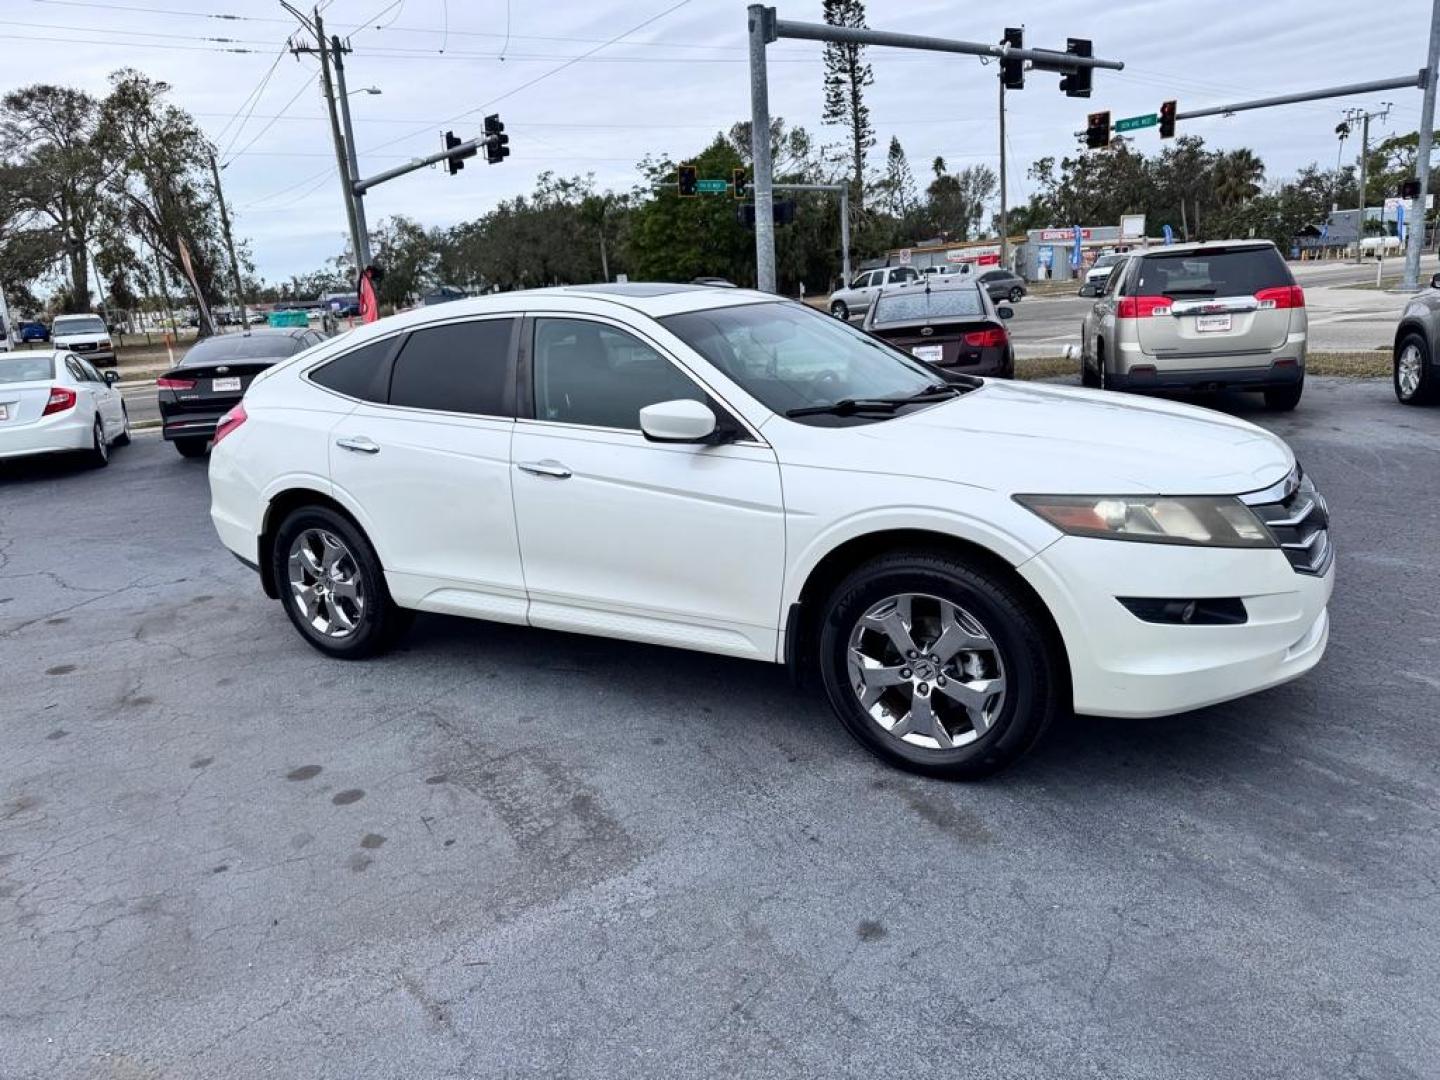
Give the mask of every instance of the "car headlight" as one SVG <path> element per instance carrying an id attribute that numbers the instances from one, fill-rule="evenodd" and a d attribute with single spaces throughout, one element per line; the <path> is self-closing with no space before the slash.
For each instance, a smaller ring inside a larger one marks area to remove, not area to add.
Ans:
<path id="1" fill-rule="evenodd" d="M 1234 497 L 1016 495 L 1014 500 L 1069 535 L 1140 542 L 1239 548 L 1260 548 L 1276 546 L 1270 531 L 1250 509 Z"/>

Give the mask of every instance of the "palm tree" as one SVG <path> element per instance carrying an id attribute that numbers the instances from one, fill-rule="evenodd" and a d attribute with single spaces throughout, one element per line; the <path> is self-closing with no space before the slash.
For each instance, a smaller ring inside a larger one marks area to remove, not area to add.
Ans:
<path id="1" fill-rule="evenodd" d="M 1221 154 L 1216 160 L 1212 170 L 1212 181 L 1215 197 L 1221 206 L 1232 206 L 1245 203 L 1259 195 L 1265 172 L 1264 163 L 1249 149 L 1243 148 Z"/>

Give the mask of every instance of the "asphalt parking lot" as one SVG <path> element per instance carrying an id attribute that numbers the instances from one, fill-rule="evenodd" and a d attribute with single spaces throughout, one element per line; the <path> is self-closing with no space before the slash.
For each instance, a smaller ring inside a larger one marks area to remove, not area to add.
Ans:
<path id="1" fill-rule="evenodd" d="M 1236 703 L 1162 721 L 1073 720 L 1012 771 L 982 785 L 948 785 L 893 772 L 852 744 L 820 701 L 791 689 L 778 667 L 425 615 L 399 652 L 365 665 L 330 662 L 308 648 L 211 533 L 205 470 L 150 435 L 119 451 L 105 471 L 54 463 L 0 470 L 0 1077 L 722 1077 L 1407 1078 L 1440 1076 L 1440 708 L 1440 577 L 1435 571 L 1440 410 L 1402 410 L 1386 383 L 1315 379 L 1296 414 L 1272 418 L 1247 401 L 1220 401 L 1288 438 L 1332 505 L 1339 571 L 1328 656 L 1303 680 Z"/>

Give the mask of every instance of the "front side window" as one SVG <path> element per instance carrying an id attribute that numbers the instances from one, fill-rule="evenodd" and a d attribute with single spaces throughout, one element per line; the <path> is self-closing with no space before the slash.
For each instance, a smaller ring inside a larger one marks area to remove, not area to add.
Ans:
<path id="1" fill-rule="evenodd" d="M 1113 296 L 1118 294 L 1120 290 L 1120 286 L 1125 275 L 1125 266 L 1116 264 L 1107 277 L 1105 284 L 1104 295 L 1109 296 Z"/>
<path id="2" fill-rule="evenodd" d="M 639 430 L 639 409 L 664 401 L 687 399 L 710 403 L 704 391 L 661 354 L 629 333 L 593 321 L 542 317 L 535 322 L 533 357 L 535 419 L 627 430 Z"/>
<path id="3" fill-rule="evenodd" d="M 870 271 L 859 275 L 853 280 L 850 287 L 853 289 L 862 289 L 869 286 L 874 275 Z"/>
<path id="4" fill-rule="evenodd" d="M 936 382 L 936 374 L 908 355 L 849 325 L 794 302 L 765 302 L 696 311 L 662 318 L 658 321 L 773 412 L 782 414 L 792 409 L 829 405 L 847 399 L 899 398 L 923 393 Z"/>
<path id="5" fill-rule="evenodd" d="M 505 318 L 447 324 L 411 332 L 395 359 L 389 388 L 389 405 L 488 416 L 508 415 L 506 388 L 510 381 L 510 344 L 516 320 Z"/>

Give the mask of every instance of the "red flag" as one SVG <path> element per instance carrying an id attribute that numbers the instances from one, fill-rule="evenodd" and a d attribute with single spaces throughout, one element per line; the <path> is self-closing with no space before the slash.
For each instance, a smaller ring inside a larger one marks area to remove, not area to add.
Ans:
<path id="1" fill-rule="evenodd" d="M 362 272 L 358 286 L 359 304 L 362 324 L 367 324 L 376 321 L 379 317 L 378 302 L 373 277 L 374 267 L 368 267 Z"/>

